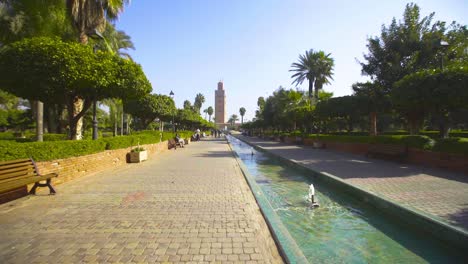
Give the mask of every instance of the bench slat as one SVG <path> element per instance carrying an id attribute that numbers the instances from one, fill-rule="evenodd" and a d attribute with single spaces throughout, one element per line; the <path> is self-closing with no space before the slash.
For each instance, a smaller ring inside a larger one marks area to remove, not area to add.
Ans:
<path id="1" fill-rule="evenodd" d="M 4 165 L 0 165 L 0 170 L 8 169 L 13 168 L 20 167 L 24 166 L 29 165 L 33 166 L 33 162 L 32 164 L 31 160 L 26 160 L 28 161 L 24 161 L 19 163 L 9 163 Z"/>
<path id="2" fill-rule="evenodd" d="M 28 163 L 32 163 L 31 160 L 32 159 L 18 159 L 20 160 L 16 160 L 6 161 L 0 162 L 0 166 L 2 166 L 2 167 L 6 165 L 13 164 L 28 162 Z"/>
<path id="3" fill-rule="evenodd" d="M 0 175 L 0 180 L 11 178 L 26 177 L 30 175 L 38 175 L 34 172 L 36 171 L 33 169 L 27 168 L 29 169 L 21 170 L 17 170 L 19 171 L 9 173 L 4 175 Z"/>
<path id="4" fill-rule="evenodd" d="M 3 170 L 3 169 L 4 168 L 0 169 L 0 179 L 2 175 L 6 175 L 12 173 L 20 171 L 30 170 L 35 171 L 35 168 L 32 164 L 28 166 L 24 166 L 12 168 Z"/>

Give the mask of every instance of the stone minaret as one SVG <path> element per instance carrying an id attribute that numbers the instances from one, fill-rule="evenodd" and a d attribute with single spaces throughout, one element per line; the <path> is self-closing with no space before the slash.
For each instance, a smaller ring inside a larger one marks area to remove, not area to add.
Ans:
<path id="1" fill-rule="evenodd" d="M 223 81 L 219 81 L 221 82 L 218 82 L 217 90 L 215 90 L 215 123 L 220 125 L 225 123 L 226 121 L 226 98 Z"/>

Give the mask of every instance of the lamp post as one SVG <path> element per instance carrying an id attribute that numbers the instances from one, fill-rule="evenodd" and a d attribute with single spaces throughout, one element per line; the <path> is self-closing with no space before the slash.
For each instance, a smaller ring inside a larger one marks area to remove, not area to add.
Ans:
<path id="1" fill-rule="evenodd" d="M 172 119 L 173 133 L 175 133 L 175 128 L 174 117 L 174 113 L 172 113 Z M 169 95 L 171 99 L 175 100 L 174 99 L 174 94 L 172 90 L 171 90 Z"/>
<path id="2" fill-rule="evenodd" d="M 98 123 L 96 111 L 97 107 L 96 104 L 97 106 L 96 94 L 93 99 L 93 111 L 92 130 L 92 138 L 93 140 L 97 140 L 98 138 Z M 97 30 L 94 30 L 92 34 L 90 34 L 90 37 L 97 39 L 105 40 L 104 36 Z M 96 54 L 98 49 L 97 44 L 95 44 L 93 48 L 94 53 Z"/>
<path id="3" fill-rule="evenodd" d="M 440 42 L 440 46 L 444 49 L 443 53 L 441 57 L 441 70 L 444 70 L 444 60 L 445 50 L 449 45 L 450 44 L 446 41 L 442 40 Z"/>

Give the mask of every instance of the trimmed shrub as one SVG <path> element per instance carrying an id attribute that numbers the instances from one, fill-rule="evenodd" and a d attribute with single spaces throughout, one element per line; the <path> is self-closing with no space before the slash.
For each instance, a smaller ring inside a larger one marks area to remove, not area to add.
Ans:
<path id="1" fill-rule="evenodd" d="M 22 143 L 11 141 L 0 141 L 0 159 L 1 161 L 20 159 L 32 157 L 34 160 L 41 161 L 51 160 L 96 153 L 105 150 L 105 142 L 99 140 L 93 141 L 88 140 L 76 141 L 69 141 L 32 142 Z"/>
<path id="2" fill-rule="evenodd" d="M 11 140 L 0 140 L 0 161 L 20 159 L 32 157 L 35 161 L 43 161 L 66 158 L 91 154 L 107 150 L 126 148 L 139 145 L 159 143 L 161 132 L 157 131 L 143 131 L 133 135 L 108 138 L 101 138 L 97 140 L 82 140 L 78 141 L 66 140 L 53 141 L 35 142 L 26 142 L 22 143 Z M 164 132 L 162 135 L 162 141 L 174 138 L 174 134 L 170 132 Z M 179 132 L 182 138 L 190 137 L 193 133 L 185 131 Z"/>
<path id="3" fill-rule="evenodd" d="M 435 151 L 439 152 L 454 153 L 458 154 L 467 155 L 468 157 L 468 138 L 450 138 L 446 139 L 438 140 L 435 144 L 432 150 Z"/>

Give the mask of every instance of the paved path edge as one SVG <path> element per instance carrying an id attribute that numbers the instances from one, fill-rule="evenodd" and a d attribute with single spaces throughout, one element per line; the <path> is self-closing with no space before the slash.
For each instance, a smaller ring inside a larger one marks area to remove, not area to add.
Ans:
<path id="1" fill-rule="evenodd" d="M 331 174 L 319 172 L 305 166 L 294 161 L 273 153 L 261 147 L 251 143 L 237 136 L 233 136 L 258 150 L 280 159 L 290 165 L 307 173 L 312 173 L 312 176 L 329 184 L 341 189 L 361 201 L 369 204 L 388 216 L 396 218 L 417 231 L 430 234 L 435 238 L 464 250 L 468 250 L 468 232 L 442 221 L 435 217 L 427 214 L 421 211 L 402 206 L 391 201 L 378 196 L 374 193 L 368 191 L 346 182 Z"/>
<path id="2" fill-rule="evenodd" d="M 297 244 L 281 221 L 279 217 L 274 211 L 271 205 L 264 195 L 262 190 L 256 183 L 253 176 L 249 172 L 236 152 L 232 148 L 230 142 L 227 143 L 234 156 L 244 177 L 248 184 L 263 217 L 273 238 L 282 258 L 287 263 L 309 263 L 309 262 Z"/>

